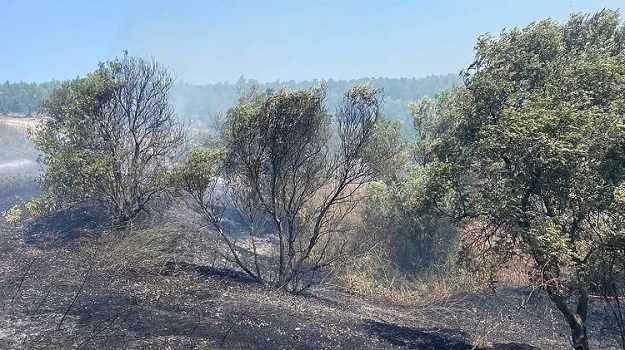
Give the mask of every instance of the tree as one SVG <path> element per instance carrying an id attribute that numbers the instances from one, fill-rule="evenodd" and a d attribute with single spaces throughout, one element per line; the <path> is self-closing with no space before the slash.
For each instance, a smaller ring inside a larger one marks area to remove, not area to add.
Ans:
<path id="1" fill-rule="evenodd" d="M 571 327 L 573 348 L 581 350 L 589 348 L 586 327 L 590 293 L 603 287 L 596 277 L 596 267 L 608 265 L 622 276 L 622 265 L 615 266 L 614 261 L 622 261 L 624 241 L 622 195 L 625 183 L 625 28 L 617 12 L 605 10 L 592 16 L 575 14 L 565 24 L 547 20 L 501 32 L 499 39 L 486 34 L 478 39 L 475 60 L 466 72 L 465 86 L 470 97 L 460 105 L 462 111 L 448 134 L 431 143 L 430 180 L 423 195 L 424 201 L 430 208 L 437 208 L 472 228 L 471 237 L 472 247 L 504 262 L 517 257 L 527 257 L 533 262 L 536 278 Z"/>
<path id="2" fill-rule="evenodd" d="M 425 96 L 418 101 L 414 102 L 409 105 L 413 121 L 413 125 L 416 133 L 413 155 L 416 165 L 425 166 L 430 163 L 431 157 L 428 148 L 432 141 L 447 134 L 455 121 L 463 102 L 468 98 L 467 91 L 464 87 L 457 87 L 442 91 L 437 95 L 435 101 L 428 96 Z"/>
<path id="3" fill-rule="evenodd" d="M 365 234 L 372 237 L 379 253 L 383 254 L 397 271 L 422 278 L 439 272 L 455 258 L 457 253 L 458 232 L 451 220 L 436 213 L 425 214 L 420 211 L 418 193 L 427 174 L 426 168 L 432 161 L 429 146 L 432 141 L 447 134 L 460 112 L 459 108 L 467 97 L 467 92 L 464 86 L 443 91 L 433 99 L 427 96 L 409 105 L 411 111 L 415 136 L 414 143 L 405 149 L 402 169 L 368 187 L 367 197 L 364 202 L 363 221 Z"/>
<path id="4" fill-rule="evenodd" d="M 99 64 L 99 69 L 85 77 L 65 82 L 51 93 L 50 98 L 43 103 L 42 111 L 47 118 L 32 135 L 35 146 L 44 154 L 41 160 L 45 167 L 43 182 L 47 189 L 60 200 L 73 205 L 80 204 L 95 205 L 103 210 L 118 223 L 127 223 L 142 212 L 148 212 L 152 206 L 170 187 L 166 174 L 176 159 L 185 138 L 182 128 L 177 122 L 173 108 L 168 101 L 168 93 L 174 80 L 164 67 L 153 61 L 126 55 L 122 58 Z"/>
<path id="5" fill-rule="evenodd" d="M 227 258 L 238 265 L 249 275 L 258 281 L 268 281 L 267 275 L 277 276 L 272 282 L 296 293 L 311 285 L 310 277 L 331 262 L 345 257 L 345 219 L 353 209 L 361 187 L 389 168 L 400 146 L 398 128 L 384 120 L 381 115 L 381 90 L 358 85 L 347 92 L 334 117 L 327 113 L 323 105 L 325 86 L 318 86 L 313 88 L 262 93 L 254 89 L 243 95 L 239 104 L 228 112 L 225 134 L 225 159 L 213 151 L 197 150 L 191 154 L 178 176 L 179 181 L 195 201 L 228 247 Z M 259 264 L 256 246 L 260 226 L 277 233 L 278 245 L 276 267 L 266 271 Z M 223 212 L 227 208 L 235 208 L 247 231 L 250 242 L 244 248 L 225 232 Z M 244 259 L 244 250 L 253 251 L 252 261 Z"/>

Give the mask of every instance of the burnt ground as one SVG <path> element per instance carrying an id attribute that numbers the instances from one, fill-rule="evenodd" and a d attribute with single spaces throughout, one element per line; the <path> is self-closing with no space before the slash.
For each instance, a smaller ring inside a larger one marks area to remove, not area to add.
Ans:
<path id="1" fill-rule="evenodd" d="M 253 283 L 244 276 L 227 269 L 163 257 L 155 268 L 138 269 L 118 268 L 119 263 L 102 253 L 98 242 L 105 241 L 95 225 L 52 225 L 40 224 L 17 228 L 0 221 L 0 349 L 360 349 L 495 349 L 500 350 L 569 349 L 569 332 L 559 314 L 539 291 L 532 294 L 525 309 L 518 306 L 530 291 L 523 288 L 504 288 L 498 291 L 459 295 L 423 306 L 405 305 L 348 294 L 332 286 L 319 286 L 305 295 L 295 296 Z M 594 349 L 618 349 L 616 329 L 599 302 L 592 304 L 589 331 Z M 87 223 L 90 218 L 82 213 L 67 213 L 64 223 Z M 14 193 L 4 190 L 1 210 L 5 210 Z M 186 227 L 178 226 L 179 234 L 184 235 Z"/>

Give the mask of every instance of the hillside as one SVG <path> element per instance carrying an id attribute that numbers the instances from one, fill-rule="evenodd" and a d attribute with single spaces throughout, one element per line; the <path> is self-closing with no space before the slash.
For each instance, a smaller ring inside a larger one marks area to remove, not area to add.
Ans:
<path id="1" fill-rule="evenodd" d="M 415 349 L 499 350 L 569 349 L 568 327 L 544 293 L 521 284 L 502 284 L 496 293 L 473 286 L 448 285 L 461 281 L 441 281 L 447 285 L 425 284 L 422 290 L 403 296 L 359 294 L 349 288 L 329 283 L 312 288 L 302 295 L 294 295 L 255 283 L 225 262 L 212 247 L 211 232 L 191 208 L 175 204 L 159 216 L 154 217 L 149 227 L 125 232 L 105 228 L 95 214 L 82 210 L 65 212 L 16 226 L 0 221 L 0 301 L 0 349 L 68 348 L 87 349 Z M 35 120 L 6 117 L 0 121 L 4 158 L 0 158 L 0 213 L 37 192 L 33 180 L 38 168 L 13 161 L 20 160 L 34 166 L 36 156 L 23 130 Z M 592 345 L 599 349 L 617 349 L 617 328 L 608 310 L 598 301 L 593 301 L 589 331 Z"/>
<path id="2" fill-rule="evenodd" d="M 448 295 L 423 304 L 412 298 L 401 302 L 357 295 L 331 285 L 316 287 L 304 295 L 296 296 L 256 284 L 238 272 L 223 268 L 221 262 L 197 250 L 207 232 L 190 234 L 189 214 L 180 208 L 169 213 L 158 229 L 125 233 L 100 231 L 91 221 L 93 216 L 77 213 L 66 214 L 25 228 L 17 228 L 0 221 L 0 273 L 2 281 L 0 319 L 0 349 L 31 349 L 44 347 L 58 349 L 363 349 L 498 350 L 569 349 L 567 327 L 545 295 L 520 286 L 503 288 L 495 294 L 489 291 Z M 596 349 L 616 349 L 616 328 L 601 306 L 597 304 L 591 316 L 594 323 L 588 328 Z M 19 189 L 7 195 L 24 195 L 24 187 Z M 0 203 L 0 210 L 6 210 L 11 203 Z M 527 298 L 528 307 L 520 307 Z M 63 223 L 71 214 L 72 221 Z"/>

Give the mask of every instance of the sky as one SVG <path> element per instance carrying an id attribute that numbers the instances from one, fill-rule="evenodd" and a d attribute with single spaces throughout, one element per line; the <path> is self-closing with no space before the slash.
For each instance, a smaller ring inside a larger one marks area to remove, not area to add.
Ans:
<path id="1" fill-rule="evenodd" d="M 0 80 L 34 82 L 71 79 L 95 71 L 99 62 L 122 56 L 125 49 L 131 54 L 154 59 L 171 69 L 179 81 L 194 84 L 206 84 L 220 82 L 235 82 L 241 77 L 262 82 L 319 79 L 353 79 L 365 77 L 421 77 L 433 74 L 456 73 L 470 64 L 474 56 L 473 48 L 479 35 L 487 33 L 497 35 L 502 29 L 520 26 L 548 18 L 564 22 L 573 12 L 594 13 L 604 8 L 617 9 L 625 5 L 624 0 L 385 0 L 170 0 L 0 0 Z"/>

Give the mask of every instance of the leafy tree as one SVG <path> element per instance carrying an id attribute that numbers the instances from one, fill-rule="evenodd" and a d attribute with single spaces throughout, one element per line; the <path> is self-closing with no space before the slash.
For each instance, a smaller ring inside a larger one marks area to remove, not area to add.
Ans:
<path id="1" fill-rule="evenodd" d="M 353 209 L 361 187 L 389 169 L 400 146 L 398 128 L 384 120 L 381 115 L 381 90 L 363 86 L 354 87 L 347 92 L 334 117 L 327 113 L 323 105 L 325 86 L 318 86 L 313 88 L 262 93 L 255 89 L 242 96 L 240 103 L 228 112 L 225 134 L 225 159 L 213 152 L 199 150 L 192 153 L 177 177 L 183 188 L 188 191 L 227 245 L 229 253 L 226 258 L 239 265 L 248 275 L 259 281 L 270 281 L 272 275 L 277 277 L 272 282 L 297 293 L 311 284 L 310 277 L 332 261 L 345 257 L 346 218 Z M 259 226 L 276 233 L 278 240 L 277 262 L 267 272 L 259 263 L 256 247 Z M 249 243 L 244 247 L 225 232 L 224 212 L 225 208 L 235 208 L 249 235 Z M 243 256 L 247 250 L 254 252 L 251 261 Z"/>
<path id="2" fill-rule="evenodd" d="M 427 96 L 409 105 L 412 115 L 415 136 L 414 143 L 404 150 L 403 169 L 369 187 L 363 213 L 365 234 L 372 237 L 378 249 L 398 272 L 412 276 L 424 277 L 437 273 L 456 257 L 458 242 L 458 232 L 454 224 L 449 218 L 433 213 L 422 214 L 419 210 L 418 190 L 427 176 L 427 166 L 431 161 L 429 145 L 432 141 L 447 134 L 461 111 L 462 102 L 468 98 L 468 94 L 464 86 L 440 92 L 434 100 Z"/>
<path id="3" fill-rule="evenodd" d="M 476 58 L 467 71 L 465 84 L 469 97 L 459 106 L 461 113 L 448 134 L 431 144 L 430 180 L 423 195 L 426 204 L 440 209 L 472 228 L 472 249 L 479 249 L 502 262 L 518 257 L 528 257 L 534 264 L 535 276 L 571 327 L 573 348 L 581 350 L 589 348 L 586 329 L 590 293 L 603 287 L 595 277 L 597 266 L 610 267 L 621 277 L 624 268 L 613 263 L 622 260 L 624 242 L 622 193 L 625 185 L 625 28 L 617 12 L 605 10 L 594 15 L 573 14 L 567 23 L 546 20 L 503 31 L 498 38 L 488 35 L 480 36 L 476 48 Z"/>
<path id="4" fill-rule="evenodd" d="M 415 163 L 421 166 L 425 166 L 430 163 L 431 159 L 428 148 L 430 143 L 434 140 L 447 134 L 452 126 L 461 110 L 462 103 L 469 97 L 467 91 L 464 87 L 458 87 L 440 92 L 433 101 L 428 95 L 409 105 L 416 135 L 413 152 Z"/>
<path id="5" fill-rule="evenodd" d="M 126 55 L 122 58 L 100 64 L 99 69 L 83 78 L 67 81 L 53 91 L 49 99 L 43 103 L 42 112 L 48 117 L 33 134 L 33 142 L 44 154 L 41 160 L 45 167 L 43 182 L 47 189 L 62 201 L 71 204 L 86 204 L 98 206 L 117 222 L 128 222 L 140 213 L 148 211 L 170 186 L 165 175 L 175 160 L 184 139 L 184 134 L 175 117 L 173 108 L 168 101 L 168 93 L 174 80 L 164 67 L 152 61 Z"/>

